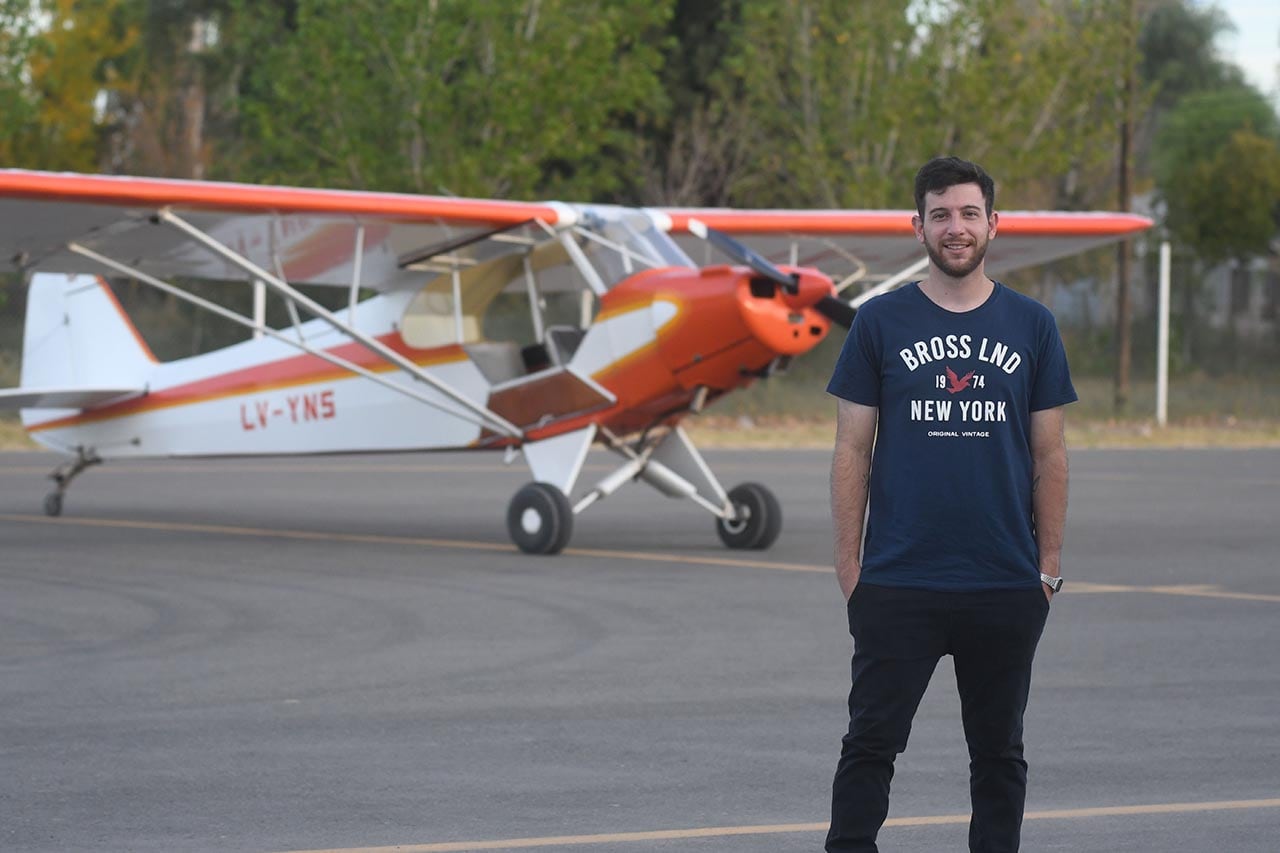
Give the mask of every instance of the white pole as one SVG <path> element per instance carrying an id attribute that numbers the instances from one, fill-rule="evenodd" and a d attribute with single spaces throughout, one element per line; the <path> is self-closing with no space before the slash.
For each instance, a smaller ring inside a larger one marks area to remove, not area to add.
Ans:
<path id="1" fill-rule="evenodd" d="M 454 318 L 456 342 L 460 344 L 464 343 L 464 326 L 460 271 L 455 262 L 451 270 L 452 283 L 453 314 Z"/>
<path id="2" fill-rule="evenodd" d="M 1168 415 L 1168 369 L 1171 249 L 1169 241 L 1163 241 L 1160 246 L 1159 263 L 1159 275 L 1157 365 L 1156 410 L 1157 424 L 1162 427 L 1167 425 Z"/>
<path id="3" fill-rule="evenodd" d="M 266 289 L 265 284 L 262 280 L 255 278 L 252 285 L 253 305 L 253 320 L 256 327 L 253 332 L 253 339 L 259 339 L 264 335 L 261 330 L 265 325 L 266 303 Z"/>

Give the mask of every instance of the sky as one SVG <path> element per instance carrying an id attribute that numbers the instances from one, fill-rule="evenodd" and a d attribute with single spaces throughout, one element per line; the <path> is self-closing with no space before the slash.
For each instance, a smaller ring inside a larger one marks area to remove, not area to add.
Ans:
<path id="1" fill-rule="evenodd" d="M 1224 58 L 1235 63 L 1243 69 L 1247 80 L 1271 97 L 1273 101 L 1280 101 L 1280 82 L 1277 77 L 1280 60 L 1280 0 L 1200 0 L 1201 5 L 1216 5 L 1224 11 L 1235 25 L 1237 31 L 1220 36 L 1218 44 Z"/>

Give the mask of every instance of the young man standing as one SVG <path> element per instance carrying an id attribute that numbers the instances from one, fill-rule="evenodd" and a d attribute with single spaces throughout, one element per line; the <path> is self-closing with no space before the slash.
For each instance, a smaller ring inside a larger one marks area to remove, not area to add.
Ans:
<path id="1" fill-rule="evenodd" d="M 1077 399 L 1054 318 L 1042 305 L 986 277 L 984 255 L 998 228 L 993 181 L 980 166 L 955 158 L 937 158 L 916 174 L 914 231 L 930 257 L 927 278 L 867 302 L 858 313 L 827 390 L 840 400 L 831 487 L 837 577 L 845 597 L 854 647 L 849 727 L 834 780 L 832 820 L 825 850 L 873 853 L 886 814 L 894 760 L 906 747 L 913 716 L 940 657 L 952 654 L 969 752 L 972 808 L 968 845 L 973 853 L 1011 853 L 1019 848 L 1027 779 L 1022 736 L 1033 658 L 1059 578 L 1068 486 L 1063 406 Z"/>

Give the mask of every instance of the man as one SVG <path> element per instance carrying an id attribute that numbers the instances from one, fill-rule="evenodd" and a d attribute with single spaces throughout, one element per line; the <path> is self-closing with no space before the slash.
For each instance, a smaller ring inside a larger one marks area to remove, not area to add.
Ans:
<path id="1" fill-rule="evenodd" d="M 827 390 L 840 399 L 831 486 L 837 576 L 845 597 L 854 647 L 849 727 L 833 784 L 833 810 L 826 851 L 877 851 L 876 836 L 886 816 L 894 760 L 906 747 L 913 716 L 940 657 L 953 655 L 970 763 L 971 818 L 968 845 L 974 853 L 1018 851 L 1026 784 L 1022 731 L 1034 653 L 1057 588 L 1068 491 L 1063 405 L 1077 400 L 1053 316 L 1043 306 L 986 277 L 984 255 L 998 228 L 993 181 L 978 165 L 954 158 L 936 158 L 922 167 L 916 177 L 914 231 L 929 255 L 928 277 L 868 302 L 857 314 Z"/>

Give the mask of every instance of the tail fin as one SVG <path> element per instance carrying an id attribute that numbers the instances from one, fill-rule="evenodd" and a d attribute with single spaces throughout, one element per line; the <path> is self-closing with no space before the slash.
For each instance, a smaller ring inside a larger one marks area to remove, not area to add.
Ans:
<path id="1" fill-rule="evenodd" d="M 21 376 L 22 388 L 143 388 L 156 363 L 156 359 L 105 283 L 96 277 L 38 273 L 32 277 L 28 295 Z"/>

